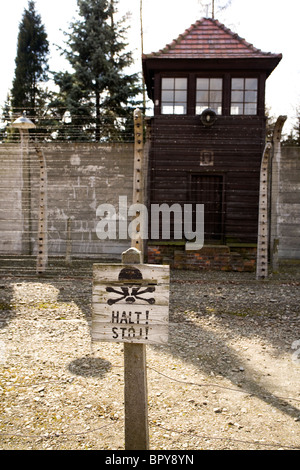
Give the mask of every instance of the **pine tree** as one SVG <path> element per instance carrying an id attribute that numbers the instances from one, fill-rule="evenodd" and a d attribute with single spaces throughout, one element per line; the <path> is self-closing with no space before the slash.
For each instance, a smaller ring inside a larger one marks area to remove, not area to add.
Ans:
<path id="1" fill-rule="evenodd" d="M 13 133 L 13 129 L 10 126 L 12 110 L 11 109 L 11 98 L 9 93 L 8 92 L 6 100 L 2 108 L 2 110 L 0 120 L 0 142 L 9 142 L 10 140 L 11 134 Z"/>
<path id="2" fill-rule="evenodd" d="M 38 83 L 47 80 L 48 65 L 47 58 L 49 51 L 49 45 L 46 32 L 40 16 L 35 9 L 35 2 L 31 0 L 28 3 L 28 8 L 24 10 L 23 17 L 19 27 L 17 50 L 17 55 L 15 61 L 16 66 L 15 71 L 15 75 L 11 92 L 13 112 L 20 113 L 25 109 L 27 113 L 32 119 L 37 115 L 36 110 L 43 93 Z"/>
<path id="3" fill-rule="evenodd" d="M 77 129 L 77 138 L 99 141 L 109 139 L 122 139 L 128 130 L 130 118 L 136 105 L 135 97 L 141 90 L 137 74 L 126 75 L 125 71 L 133 62 L 132 53 L 126 50 L 125 34 L 126 35 L 125 18 L 115 22 L 116 0 L 77 0 L 79 9 L 79 19 L 71 25 L 71 31 L 68 35 L 67 49 L 63 52 L 74 70 L 73 74 L 68 73 L 59 73 L 55 75 L 55 81 L 60 87 L 60 92 L 53 104 L 62 109 L 61 113 L 67 110 L 72 114 L 72 127 Z"/>

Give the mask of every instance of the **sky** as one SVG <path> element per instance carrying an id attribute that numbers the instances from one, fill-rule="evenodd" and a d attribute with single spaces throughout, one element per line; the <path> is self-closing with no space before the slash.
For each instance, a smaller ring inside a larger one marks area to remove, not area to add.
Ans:
<path id="1" fill-rule="evenodd" d="M 300 73 L 299 30 L 300 4 L 299 0 L 223 0 L 215 0 L 215 18 L 243 38 L 264 52 L 283 53 L 283 59 L 267 80 L 266 95 L 266 103 L 272 116 L 287 115 L 288 119 L 283 132 L 288 132 L 293 124 L 296 113 L 296 108 L 300 106 Z M 144 53 L 157 51 L 176 38 L 199 19 L 210 14 L 210 0 L 143 0 Z M 70 23 L 76 18 L 77 8 L 77 0 L 35 0 L 36 10 L 40 14 L 47 33 L 50 45 L 49 70 L 60 71 L 68 69 L 68 64 L 57 50 L 57 45 L 63 46 L 65 39 L 63 31 L 68 31 Z M 0 77 L 0 107 L 4 104 L 7 94 L 11 88 L 14 75 L 18 32 L 24 10 L 28 5 L 28 0 L 11 0 L 3 6 L 0 21 L 0 49 L 2 62 Z M 140 10 L 140 0 L 119 0 L 118 10 L 120 14 L 130 13 L 128 37 L 129 49 L 134 52 L 135 61 L 133 72 L 141 71 Z M 226 10 L 219 9 L 227 3 L 231 4 Z"/>

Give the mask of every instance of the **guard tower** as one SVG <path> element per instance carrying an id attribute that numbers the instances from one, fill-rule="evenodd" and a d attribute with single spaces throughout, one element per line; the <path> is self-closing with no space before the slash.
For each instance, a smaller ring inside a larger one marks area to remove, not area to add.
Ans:
<path id="1" fill-rule="evenodd" d="M 143 55 L 143 70 L 148 95 L 154 104 L 154 114 L 149 123 L 151 134 L 149 161 L 149 204 L 197 203 L 205 205 L 205 245 L 211 245 L 255 247 L 257 240 L 260 166 L 266 138 L 265 93 L 266 80 L 281 60 L 283 55 L 263 52 L 241 38 L 215 19 L 205 18 L 196 22 L 175 40 L 157 52 Z M 153 242 L 157 248 L 160 243 L 149 240 L 150 253 Z M 172 241 L 168 245 L 169 252 Z"/>

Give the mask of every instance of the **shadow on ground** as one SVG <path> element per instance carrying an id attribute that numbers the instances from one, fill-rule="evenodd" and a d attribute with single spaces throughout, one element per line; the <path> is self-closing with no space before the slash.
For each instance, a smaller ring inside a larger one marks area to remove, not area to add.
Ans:
<path id="1" fill-rule="evenodd" d="M 265 402 L 279 409 L 291 417 L 299 419 L 300 411 L 296 400 L 292 406 L 288 397 L 278 397 L 273 395 L 262 385 L 258 383 L 255 377 L 258 373 L 245 361 L 215 332 L 204 330 L 185 314 L 186 309 L 193 308 L 199 297 L 199 284 L 195 283 L 196 294 L 194 298 L 187 296 L 187 292 L 191 290 L 195 280 L 200 281 L 202 286 L 201 293 L 206 292 L 210 288 L 216 289 L 216 285 L 223 287 L 224 283 L 238 282 L 238 287 L 241 293 L 252 283 L 255 290 L 265 289 L 269 282 L 258 283 L 255 279 L 255 275 L 240 276 L 236 273 L 211 273 L 187 272 L 180 275 L 186 278 L 183 283 L 174 285 L 174 289 L 181 289 L 182 295 L 186 297 L 185 307 L 177 307 L 173 300 L 171 292 L 171 313 L 170 318 L 175 326 L 170 332 L 170 342 L 165 348 L 172 355 L 192 364 L 207 374 L 222 375 L 243 392 L 255 395 Z M 28 265 L 20 260 L 6 266 L 1 265 L 2 280 L 0 280 L 0 293 L 1 297 L 0 310 L 0 328 L 6 327 L 16 314 L 13 304 L 13 283 L 22 282 L 37 282 L 50 284 L 59 290 L 57 302 L 75 302 L 77 306 L 84 314 L 87 321 L 91 321 L 92 266 L 94 261 L 74 261 L 71 267 L 65 265 L 63 261 L 57 260 L 50 261 L 48 271 L 42 276 L 37 276 L 34 271 L 34 263 Z M 244 318 L 232 320 L 232 315 L 225 311 L 218 311 L 219 324 L 224 322 L 224 327 L 231 329 L 232 334 L 239 334 L 246 335 L 250 338 L 256 335 L 272 344 L 280 356 L 282 347 L 280 318 L 276 317 L 278 324 L 273 320 L 268 326 L 268 318 L 259 318 L 259 323 L 250 323 L 251 316 L 249 312 Z M 83 357 L 72 361 L 68 366 L 69 372 L 86 377 L 103 377 L 111 368 L 111 363 L 105 359 Z M 273 276 L 270 282 L 275 283 L 278 288 L 283 284 L 287 290 L 292 285 L 294 302 L 299 294 L 299 271 L 295 272 L 289 271 L 282 276 Z M 295 324 L 294 337 L 290 339 L 300 339 L 299 322 Z M 243 377 L 238 373 L 231 373 L 233 368 L 243 368 Z M 198 315 L 209 316 L 200 304 Z M 270 328 L 278 328 L 278 336 L 274 335 L 274 330 L 270 335 Z M 243 321 L 248 323 L 244 333 L 242 326 Z M 242 313 L 243 304 L 236 306 Z M 176 280 L 176 273 L 172 281 Z"/>

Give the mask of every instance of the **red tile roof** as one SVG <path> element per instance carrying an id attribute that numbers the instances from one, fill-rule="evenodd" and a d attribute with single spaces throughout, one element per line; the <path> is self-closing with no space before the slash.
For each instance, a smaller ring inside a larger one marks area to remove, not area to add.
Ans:
<path id="1" fill-rule="evenodd" d="M 204 18 L 195 23 L 176 39 L 159 51 L 144 55 L 143 59 L 153 58 L 172 59 L 207 59 L 228 58 L 232 59 L 239 58 L 263 58 L 272 57 L 281 58 L 282 54 L 273 54 L 269 52 L 263 52 L 247 42 L 222 24 L 217 20 L 208 18 Z"/>

